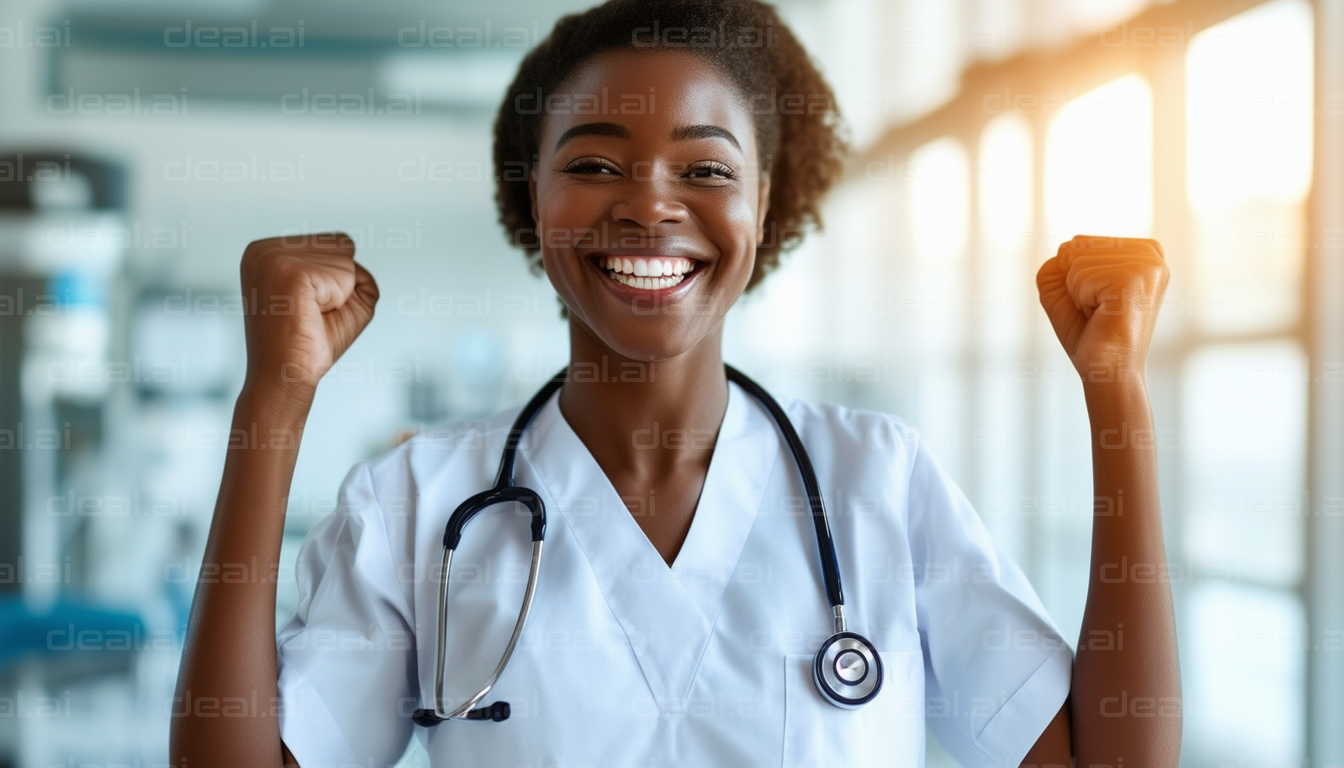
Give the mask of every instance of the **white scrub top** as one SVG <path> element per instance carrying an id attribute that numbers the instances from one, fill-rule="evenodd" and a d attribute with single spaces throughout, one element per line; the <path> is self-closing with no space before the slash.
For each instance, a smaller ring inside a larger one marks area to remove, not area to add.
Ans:
<path id="1" fill-rule="evenodd" d="M 1070 687 L 1071 655 L 1020 569 L 997 550 L 975 511 L 911 430 L 894 416 L 796 400 L 781 401 L 811 456 L 826 502 L 843 580 L 849 629 L 869 637 L 880 653 L 886 676 L 879 696 L 858 710 L 844 711 L 822 700 L 809 673 L 814 651 L 832 630 L 815 533 L 797 469 L 768 412 L 731 382 L 727 408 L 692 525 L 672 567 L 665 563 L 551 397 L 529 428 L 517 454 L 516 481 L 539 491 L 549 514 L 539 584 L 525 632 L 505 672 L 482 704 L 508 700 L 513 714 L 507 721 L 451 721 L 429 729 L 412 725 L 411 712 L 432 705 L 441 550 L 446 520 L 463 499 L 492 485 L 507 432 L 518 410 L 426 433 L 351 470 L 342 484 L 337 511 L 316 525 L 301 548 L 297 572 L 301 603 L 278 635 L 281 736 L 303 768 L 392 765 L 415 736 L 436 766 L 909 766 L 923 765 L 926 725 L 965 767 L 1016 766 L 1064 702 Z M 477 691 L 494 669 L 516 621 L 530 561 L 529 519 L 515 504 L 484 511 L 468 525 L 452 563 L 444 705 L 455 706 Z M 635 444 L 674 443 L 678 434 L 636 434 Z"/>

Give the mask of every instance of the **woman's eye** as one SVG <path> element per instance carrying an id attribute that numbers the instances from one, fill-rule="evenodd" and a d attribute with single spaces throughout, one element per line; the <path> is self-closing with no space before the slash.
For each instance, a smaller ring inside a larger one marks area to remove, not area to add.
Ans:
<path id="1" fill-rule="evenodd" d="M 589 160 L 577 160 L 571 163 L 564 168 L 564 173 L 587 174 L 615 174 L 619 172 L 611 164 L 600 161 L 588 159 Z"/>
<path id="2" fill-rule="evenodd" d="M 707 163 L 692 167 L 686 172 L 687 177 L 699 179 L 719 179 L 723 180 L 736 178 L 732 168 L 719 163 Z"/>

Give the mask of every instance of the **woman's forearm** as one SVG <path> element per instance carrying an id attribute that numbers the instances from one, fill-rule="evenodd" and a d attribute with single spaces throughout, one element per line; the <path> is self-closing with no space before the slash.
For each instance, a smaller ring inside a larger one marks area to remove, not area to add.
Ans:
<path id="1" fill-rule="evenodd" d="M 1095 504 L 1088 592 L 1073 675 L 1071 699 L 1072 739 L 1077 765 L 1115 764 L 1175 768 L 1179 762 L 1182 716 L 1180 680 L 1174 612 L 1167 571 L 1157 478 L 1156 443 L 1145 382 L 1141 371 L 1112 381 L 1084 383 L 1091 430 Z"/>
<path id="2" fill-rule="evenodd" d="M 263 393 L 245 387 L 236 404 L 224 471 L 193 603 L 172 712 L 171 735 L 171 765 L 196 767 L 281 766 L 282 756 L 278 718 L 275 624 L 276 579 L 286 507 L 301 435 L 311 399 L 286 393 Z"/>

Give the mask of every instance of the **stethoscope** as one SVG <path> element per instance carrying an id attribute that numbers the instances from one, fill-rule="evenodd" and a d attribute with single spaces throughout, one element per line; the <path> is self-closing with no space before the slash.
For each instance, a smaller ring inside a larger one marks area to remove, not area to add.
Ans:
<path id="1" fill-rule="evenodd" d="M 451 515 L 444 534 L 441 571 L 444 575 L 439 590 L 433 709 L 416 709 L 411 718 L 417 725 L 430 726 L 453 719 L 502 721 L 510 716 L 509 702 L 497 701 L 485 707 L 475 708 L 501 676 L 519 640 L 535 595 L 547 518 L 542 500 L 534 490 L 514 485 L 514 465 L 517 446 L 530 421 L 567 378 L 567 368 L 560 371 L 532 397 L 516 418 L 505 444 L 494 486 L 465 500 Z M 452 557 L 467 523 L 486 507 L 509 502 L 520 503 L 531 512 L 532 551 L 529 575 L 521 608 L 510 639 L 492 675 L 481 690 L 453 710 L 444 711 L 442 698 L 447 627 L 446 605 Z M 728 379 L 738 384 L 768 410 L 785 440 L 799 470 L 812 512 L 828 600 L 833 614 L 834 633 L 821 644 L 813 663 L 813 678 L 824 699 L 841 708 L 854 709 L 874 699 L 880 691 L 883 679 L 883 665 L 874 645 L 862 635 L 846 630 L 843 593 L 836 553 L 818 483 L 808 455 L 784 410 L 763 388 L 732 366 L 725 365 Z"/>

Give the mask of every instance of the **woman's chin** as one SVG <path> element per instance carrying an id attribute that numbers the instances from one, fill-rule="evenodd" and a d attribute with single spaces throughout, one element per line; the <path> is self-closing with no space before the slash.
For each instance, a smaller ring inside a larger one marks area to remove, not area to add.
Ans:
<path id="1" fill-rule="evenodd" d="M 607 351 L 620 359 L 642 363 L 670 361 L 685 356 L 705 344 L 713 344 L 717 354 L 717 334 L 705 332 L 713 329 L 702 328 L 692 318 L 664 316 L 656 323 L 652 317 L 640 318 L 644 322 L 601 322 L 588 326 L 591 336 Z M 571 312 L 571 322 L 576 321 L 575 315 Z"/>
<path id="2" fill-rule="evenodd" d="M 606 339 L 608 348 L 621 357 L 629 360 L 645 362 L 663 362 L 683 357 L 696 348 L 696 344 L 671 337 L 648 337 L 626 333 L 610 334 Z"/>

